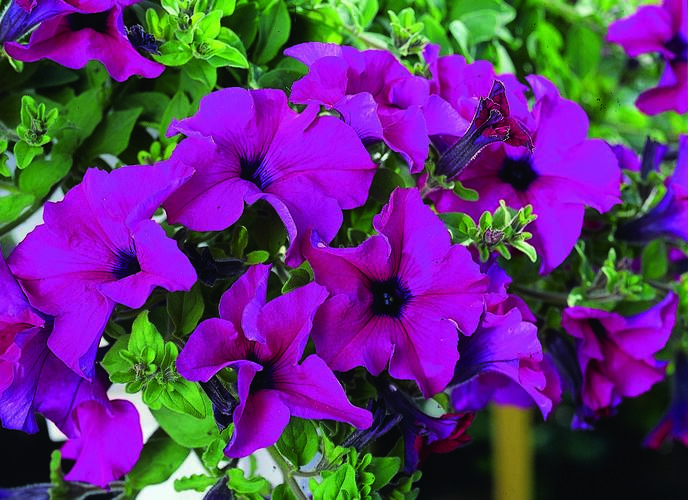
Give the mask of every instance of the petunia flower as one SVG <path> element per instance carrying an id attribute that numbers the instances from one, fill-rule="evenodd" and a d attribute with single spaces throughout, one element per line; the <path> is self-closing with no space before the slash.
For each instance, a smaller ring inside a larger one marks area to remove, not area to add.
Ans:
<path id="1" fill-rule="evenodd" d="M 684 446 L 688 446 L 688 359 L 685 353 L 679 352 L 676 359 L 675 371 L 672 377 L 672 394 L 670 406 L 665 415 L 645 439 L 644 446 L 653 449 L 659 448 L 664 442 L 672 440 L 682 443 Z"/>
<path id="2" fill-rule="evenodd" d="M 624 317 L 617 313 L 582 307 L 565 308 L 562 318 L 562 328 L 576 339 L 576 353 L 582 377 L 581 400 L 586 410 L 582 415 L 588 415 L 588 422 L 580 422 L 579 426 L 583 427 L 601 416 L 611 414 L 623 398 L 639 396 L 664 379 L 666 362 L 655 360 L 655 354 L 664 348 L 671 334 L 676 318 L 678 297 L 670 292 L 663 300 L 648 310 L 632 316 Z"/>
<path id="3" fill-rule="evenodd" d="M 688 241 L 688 135 L 680 135 L 679 140 L 679 154 L 675 169 L 667 184 L 667 192 L 657 205 L 648 212 L 640 217 L 622 224 L 617 228 L 616 237 L 628 241 L 645 242 L 662 237 L 674 237 Z M 642 162 L 645 164 L 645 157 Z"/>
<path id="4" fill-rule="evenodd" d="M 606 38 L 607 42 L 620 44 L 631 58 L 644 53 L 658 52 L 666 61 L 666 66 L 657 87 L 642 92 L 636 101 L 636 106 L 645 114 L 652 115 L 671 110 L 681 114 L 688 112 L 688 2 L 684 0 L 664 0 L 661 6 L 657 5 L 642 6 L 633 15 L 610 24 Z"/>
<path id="5" fill-rule="evenodd" d="M 620 201 L 620 173 L 616 159 L 609 146 L 601 140 L 587 139 L 588 120 L 583 110 L 574 102 L 561 98 L 555 87 L 543 77 L 531 75 L 528 79 L 535 95 L 535 101 L 530 118 L 521 121 L 527 125 L 534 142 L 534 149 L 532 153 L 526 148 L 500 144 L 487 146 L 458 178 L 463 185 L 478 192 L 480 200 L 473 202 L 462 200 L 450 190 L 431 191 L 430 196 L 439 212 L 464 212 L 477 220 L 485 210 L 494 212 L 502 198 L 509 207 L 517 209 L 530 204 L 538 218 L 528 228 L 533 234 L 531 242 L 542 258 L 541 273 L 548 273 L 562 263 L 569 254 L 580 236 L 586 206 L 604 212 Z M 567 134 L 560 134 L 563 129 L 567 129 Z"/>
<path id="6" fill-rule="evenodd" d="M 29 2 L 23 1 L 11 0 L 5 11 L 1 14 L 0 21 L 0 43 L 15 41 L 19 39 L 30 31 L 35 26 L 48 19 L 78 12 L 78 8 L 63 0 L 45 0 Z"/>
<path id="7" fill-rule="evenodd" d="M 290 98 L 292 102 L 301 104 L 316 103 L 338 111 L 344 120 L 356 130 L 365 144 L 382 140 L 389 147 L 400 154 L 408 164 L 412 173 L 421 172 L 428 154 L 429 141 L 421 106 L 428 95 L 428 82 L 424 78 L 412 75 L 389 51 L 375 50 L 359 51 L 352 47 L 327 43 L 309 42 L 290 47 L 284 51 L 285 55 L 296 59 L 308 66 L 308 74 L 293 84 Z"/>
<path id="8" fill-rule="evenodd" d="M 359 428 L 368 428 L 373 421 L 370 412 L 350 404 L 342 387 L 333 373 L 318 355 L 311 355 L 301 362 L 315 312 L 327 296 L 326 290 L 313 282 L 267 302 L 266 297 L 270 266 L 252 266 L 221 298 L 219 307 L 220 317 L 203 321 L 192 334 L 176 361 L 179 374 L 190 380 L 206 382 L 224 367 L 236 368 L 239 404 L 233 412 L 234 432 L 225 450 L 227 456 L 236 458 L 247 456 L 257 450 L 275 444 L 292 416 L 309 419 L 330 419 L 349 423 Z"/>
<path id="9" fill-rule="evenodd" d="M 246 204 L 252 204 L 262 199 L 271 204 L 285 225 L 290 241 L 286 262 L 294 267 L 303 261 L 299 248 L 308 228 L 313 226 L 327 242 L 334 238 L 342 223 L 342 210 L 358 207 L 365 203 L 375 170 L 375 165 L 353 129 L 332 116 L 317 117 L 318 106 L 310 106 L 300 114 L 289 108 L 283 92 L 271 89 L 248 91 L 237 87 L 211 93 L 202 99 L 199 110 L 193 117 L 171 124 L 170 133 L 181 132 L 188 136 L 177 147 L 167 164 L 192 166 L 196 171 L 193 177 L 164 203 L 169 219 L 197 231 L 222 231 L 239 219 Z"/>
<path id="10" fill-rule="evenodd" d="M 108 400 L 105 391 L 109 384 L 106 373 L 101 369 L 93 383 L 86 381 L 73 372 L 52 353 L 47 345 L 53 320 L 32 308 L 0 256 L 0 369 L 0 419 L 4 427 L 34 433 L 38 431 L 37 412 L 53 422 L 70 439 L 62 449 L 64 458 L 76 459 L 76 463 L 65 477 L 69 480 L 83 481 L 103 487 L 128 472 L 136 462 L 143 446 L 138 411 L 129 401 Z"/>
<path id="11" fill-rule="evenodd" d="M 397 189 L 392 193 L 390 201 L 373 220 L 373 225 L 379 234 L 371 237 L 355 248 L 330 248 L 313 237 L 314 247 L 304 249 L 315 275 L 315 281 L 326 286 L 332 295 L 317 312 L 313 332 L 317 352 L 334 371 L 346 371 L 361 365 L 374 375 L 378 375 L 389 365 L 389 375 L 395 378 L 415 380 L 426 398 L 443 390 L 451 378 L 459 353 L 457 349 L 458 330 L 469 336 L 475 331 L 484 308 L 483 294 L 487 287 L 487 281 L 465 247 L 451 244 L 449 234 L 441 220 L 422 202 L 418 189 Z"/>
<path id="12" fill-rule="evenodd" d="M 71 189 L 60 202 L 46 204 L 44 212 L 45 223 L 35 228 L 15 249 L 8 259 L 8 264 L 35 308 L 55 319 L 47 345 L 64 363 L 81 376 L 91 378 L 97 349 L 102 333 L 116 303 L 133 308 L 140 308 L 157 285 L 170 291 L 189 290 L 196 280 L 195 271 L 177 245 L 151 217 L 162 201 L 191 175 L 191 169 L 172 166 L 133 166 L 118 169 L 110 173 L 89 168 L 80 184 Z"/>
<path id="13" fill-rule="evenodd" d="M 402 415 L 398 425 L 404 440 L 404 473 L 411 474 L 433 453 L 447 453 L 470 442 L 471 438 L 466 432 L 473 420 L 474 414 L 470 412 L 450 413 L 435 417 L 428 415 L 415 405 L 405 394 L 392 384 L 378 384 L 378 395 L 392 415 Z"/>
<path id="14" fill-rule="evenodd" d="M 32 33 L 27 46 L 10 40 L 4 46 L 6 53 L 19 61 L 32 62 L 42 59 L 49 59 L 69 68 L 76 69 L 82 68 L 91 60 L 101 61 L 110 75 L 117 81 L 124 81 L 134 75 L 150 78 L 156 78 L 163 72 L 164 66 L 142 56 L 129 38 L 123 20 L 123 9 L 139 0 L 67 0 L 73 9 L 61 11 L 55 15 L 43 20 Z M 29 14 L 29 19 L 35 19 L 44 9 L 41 3 Z M 46 4 L 64 5 L 59 0 L 47 0 Z M 14 34 L 4 40 L 16 39 L 18 35 Z"/>

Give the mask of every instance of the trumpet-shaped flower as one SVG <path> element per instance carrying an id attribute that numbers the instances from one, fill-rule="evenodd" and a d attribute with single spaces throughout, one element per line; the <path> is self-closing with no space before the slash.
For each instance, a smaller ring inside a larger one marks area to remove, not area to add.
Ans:
<path id="1" fill-rule="evenodd" d="M 660 5 L 642 6 L 632 15 L 609 25 L 606 41 L 621 45 L 629 56 L 634 57 L 644 53 L 657 52 L 666 60 L 666 66 L 657 87 L 642 92 L 636 101 L 636 106 L 645 114 L 652 115 L 671 110 L 680 114 L 688 112 L 688 2 L 684 0 L 666 0 Z"/>
<path id="2" fill-rule="evenodd" d="M 101 61 L 110 75 L 117 81 L 124 81 L 134 74 L 149 78 L 156 78 L 164 71 L 164 66 L 142 56 L 128 36 L 123 20 L 123 9 L 139 0 L 69 0 L 65 2 L 73 9 L 68 9 L 58 0 L 48 0 L 45 4 L 55 4 L 61 7 L 60 12 L 43 20 L 31 35 L 28 46 L 9 40 L 5 45 L 6 52 L 15 59 L 27 62 L 32 62 L 42 59 L 49 59 L 69 68 L 76 69 L 82 68 L 91 60 Z M 25 25 L 35 25 L 38 18 L 46 10 L 41 1 L 30 14 L 26 14 Z M 12 37 L 7 36 L 6 40 L 16 39 L 19 33 L 15 33 Z M 12 31 L 19 32 L 16 26 Z"/>
<path id="3" fill-rule="evenodd" d="M 224 452 L 228 457 L 244 457 L 259 449 L 273 445 L 279 438 L 291 416 L 310 419 L 330 419 L 349 423 L 359 428 L 368 428 L 373 421 L 370 412 L 351 405 L 335 375 L 318 355 L 311 355 L 301 362 L 315 312 L 327 296 L 327 290 L 312 282 L 266 303 L 267 283 L 270 271 L 270 266 L 253 266 L 222 296 L 219 307 L 220 317 L 203 321 L 192 334 L 177 360 L 178 372 L 190 380 L 207 382 L 221 369 L 228 366 L 237 369 L 239 405 L 233 411 L 234 433 Z"/>
<path id="4" fill-rule="evenodd" d="M 666 345 L 675 323 L 678 297 L 670 292 L 662 301 L 646 311 L 627 318 L 616 313 L 583 307 L 565 308 L 562 318 L 562 327 L 576 339 L 576 353 L 582 377 L 581 400 L 586 409 L 581 413 L 591 420 L 612 413 L 623 397 L 635 397 L 647 391 L 656 383 L 664 379 L 666 362 L 656 360 L 654 355 Z M 591 422 L 581 422 L 577 425 L 584 427 Z"/>
<path id="5" fill-rule="evenodd" d="M 300 246 L 307 229 L 312 226 L 328 241 L 334 238 L 342 223 L 342 210 L 364 205 L 376 167 L 353 129 L 334 117 L 317 117 L 318 106 L 309 106 L 301 115 L 289 108 L 284 93 L 277 90 L 249 90 L 230 88 L 212 93 L 202 99 L 198 113 L 192 117 L 172 124 L 171 131 L 184 133 L 188 137 L 181 142 L 167 163 L 190 165 L 196 169 L 195 175 L 163 204 L 171 220 L 198 231 L 222 231 L 239 219 L 246 203 L 250 205 L 262 199 L 271 204 L 284 223 L 290 240 L 287 258 L 288 265 L 297 265 L 302 261 Z"/>
<path id="6" fill-rule="evenodd" d="M 458 330 L 469 336 L 475 331 L 484 308 L 483 294 L 487 287 L 487 277 L 482 274 L 466 248 L 451 244 L 449 234 L 441 221 L 422 201 L 417 189 L 397 189 L 392 193 L 390 201 L 374 219 L 373 224 L 379 234 L 371 237 L 355 248 L 330 248 L 313 236 L 314 247 L 304 250 L 313 268 L 316 282 L 323 284 L 333 294 L 319 310 L 315 320 L 313 335 L 317 351 L 333 370 L 344 371 L 363 365 L 373 375 L 379 374 L 389 365 L 389 375 L 395 378 L 415 380 L 426 397 L 443 390 L 451 379 L 459 353 L 457 349 Z"/>
<path id="7" fill-rule="evenodd" d="M 32 308 L 0 256 L 0 368 L 0 419 L 4 427 L 34 433 L 39 430 L 35 415 L 39 413 L 53 422 L 70 439 L 63 448 L 63 456 L 77 461 L 65 478 L 69 480 L 85 481 L 103 487 L 128 472 L 136 462 L 143 445 L 138 413 L 131 403 L 119 400 L 109 401 L 106 395 L 107 377 L 102 369 L 92 384 L 74 373 L 49 350 L 47 343 L 53 321 Z"/>
<path id="8" fill-rule="evenodd" d="M 296 103 L 317 103 L 339 112 L 344 120 L 354 128 L 365 143 L 382 140 L 393 150 L 399 153 L 409 165 L 412 173 L 421 172 L 428 154 L 429 139 L 421 106 L 428 95 L 428 81 L 412 74 L 388 51 L 374 50 L 359 51 L 352 47 L 326 43 L 308 42 L 285 49 L 285 55 L 295 58 L 309 67 L 307 75 L 293 84 L 290 100 Z"/>
<path id="9" fill-rule="evenodd" d="M 672 394 L 670 406 L 665 415 L 645 439 L 644 444 L 647 448 L 657 449 L 666 441 L 673 440 L 681 443 L 685 446 L 688 446 L 688 358 L 684 352 L 680 352 L 677 357 L 675 371 L 672 378 Z"/>
<path id="10" fill-rule="evenodd" d="M 196 280 L 195 270 L 175 243 L 151 217 L 162 201 L 191 175 L 191 169 L 171 166 L 134 166 L 121 168 L 110 173 L 94 169 L 87 170 L 82 182 L 67 193 L 62 201 L 45 205 L 44 222 L 26 236 L 9 257 L 8 263 L 34 307 L 43 313 L 54 317 L 54 324 L 47 345 L 64 363 L 81 376 L 91 378 L 99 340 L 116 303 L 133 308 L 140 308 L 157 285 L 170 291 L 189 290 Z"/>

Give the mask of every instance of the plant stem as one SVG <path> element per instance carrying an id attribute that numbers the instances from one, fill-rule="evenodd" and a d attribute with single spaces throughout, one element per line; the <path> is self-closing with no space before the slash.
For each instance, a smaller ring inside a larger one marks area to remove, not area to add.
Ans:
<path id="1" fill-rule="evenodd" d="M 568 305 L 567 298 L 568 300 L 568 294 L 538 290 L 521 286 L 512 282 L 509 288 L 518 295 L 522 295 L 533 299 L 540 300 L 551 304 L 564 306 Z"/>
<path id="2" fill-rule="evenodd" d="M 284 478 L 285 482 L 290 488 L 298 500 L 308 500 L 308 498 L 293 477 L 291 467 L 274 446 L 267 448 L 270 455 L 276 463 L 280 470 Z"/>

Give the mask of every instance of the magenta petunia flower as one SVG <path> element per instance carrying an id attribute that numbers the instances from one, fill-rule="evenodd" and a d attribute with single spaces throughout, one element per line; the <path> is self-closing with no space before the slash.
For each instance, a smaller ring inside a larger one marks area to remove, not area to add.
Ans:
<path id="1" fill-rule="evenodd" d="M 78 480 L 104 487 L 112 480 L 119 478 L 130 470 L 137 460 L 143 445 L 138 413 L 131 403 L 119 400 L 109 401 L 105 393 L 108 383 L 107 376 L 101 369 L 92 384 L 73 372 L 50 351 L 47 344 L 52 325 L 52 318 L 44 316 L 32 308 L 8 269 L 4 261 L 0 256 L 0 369 L 0 419 L 4 427 L 34 433 L 39 430 L 35 415 L 39 413 L 54 422 L 70 439 L 63 449 L 63 456 L 77 461 L 65 478 L 69 480 Z"/>
<path id="2" fill-rule="evenodd" d="M 681 443 L 685 446 L 688 446 L 688 358 L 684 352 L 679 352 L 677 356 L 675 370 L 671 380 L 672 384 L 672 394 L 670 406 L 664 416 L 653 430 L 649 433 L 644 442 L 644 446 L 653 449 L 657 449 L 665 442 L 672 440 Z"/>
<path id="3" fill-rule="evenodd" d="M 634 57 L 644 53 L 658 52 L 666 61 L 664 72 L 657 87 L 642 92 L 636 101 L 636 106 L 645 114 L 652 115 L 671 110 L 681 114 L 688 112 L 688 2 L 684 0 L 664 0 L 661 6 L 657 5 L 642 6 L 632 15 L 609 25 L 606 41 L 621 45 L 629 56 Z"/>
<path id="4" fill-rule="evenodd" d="M 582 376 L 581 401 L 585 408 L 581 413 L 591 420 L 611 413 L 624 397 L 635 397 L 647 391 L 656 383 L 664 379 L 666 362 L 656 360 L 654 355 L 666 345 L 675 323 L 678 299 L 675 294 L 669 293 L 662 301 L 646 311 L 627 318 L 616 313 L 583 307 L 566 308 L 562 317 L 562 327 L 576 339 L 576 353 Z M 574 422 L 574 426 L 584 427 L 591 422 Z"/>
<path id="5" fill-rule="evenodd" d="M 43 21 L 57 16 L 70 14 L 78 12 L 78 9 L 69 3 L 63 0 L 43 0 L 39 3 L 35 0 L 33 2 L 25 1 L 12 0 L 7 8 L 0 16 L 0 45 L 5 42 L 16 41 L 31 30 L 35 26 Z"/>
<path id="6" fill-rule="evenodd" d="M 678 157 L 675 169 L 667 184 L 667 192 L 660 202 L 647 213 L 636 219 L 623 223 L 617 228 L 616 237 L 628 241 L 645 242 L 662 237 L 671 237 L 678 238 L 688 241 L 688 135 L 680 135 L 679 140 Z M 648 160 L 643 156 L 643 167 L 646 163 L 655 166 L 653 158 L 658 153 L 651 152 Z M 658 148 L 663 156 L 665 148 Z"/>
<path id="7" fill-rule="evenodd" d="M 586 139 L 588 123 L 585 113 L 576 103 L 562 98 L 550 82 L 539 76 L 528 77 L 536 98 L 531 117 L 521 122 L 531 124 L 529 130 L 534 141 L 534 151 L 500 144 L 488 146 L 457 179 L 465 186 L 479 192 L 479 200 L 475 202 L 464 201 L 449 190 L 436 191 L 429 194 L 439 212 L 465 212 L 477 220 L 484 210 L 493 211 L 499 206 L 500 199 L 505 199 L 507 206 L 518 209 L 530 203 L 538 219 L 528 227 L 533 234 L 532 243 L 542 258 L 541 273 L 547 273 L 561 264 L 571 251 L 580 236 L 586 205 L 604 213 L 620 200 L 620 172 L 616 159 L 609 146 L 603 141 Z M 564 136 L 560 133 L 564 128 L 568 131 Z"/>
<path id="8" fill-rule="evenodd" d="M 158 77 L 164 71 L 164 66 L 146 58 L 139 53 L 133 41 L 128 38 L 123 19 L 123 9 L 139 0 L 69 0 L 65 2 L 74 8 L 64 9 L 52 16 L 44 19 L 31 35 L 28 46 L 12 41 L 5 43 L 4 48 L 11 57 L 20 61 L 33 62 L 42 59 L 49 59 L 69 68 L 76 69 L 82 68 L 91 60 L 101 61 L 110 75 L 117 81 L 123 81 L 134 75 L 150 78 Z M 40 3 L 29 15 L 29 19 L 35 19 L 44 9 Z M 48 0 L 45 4 L 65 5 L 55 0 Z M 12 38 L 8 36 L 5 40 L 16 39 L 19 35 L 15 33 Z"/>
<path id="9" fill-rule="evenodd" d="M 271 204 L 284 223 L 290 240 L 286 263 L 295 266 L 301 263 L 300 242 L 311 225 L 329 242 L 334 237 L 342 224 L 342 210 L 364 205 L 376 166 L 352 129 L 334 117 L 317 117 L 318 105 L 309 106 L 300 115 L 288 107 L 284 92 L 272 89 L 249 91 L 237 87 L 211 93 L 202 99 L 198 113 L 192 117 L 172 124 L 171 133 L 181 132 L 189 136 L 180 143 L 167 164 L 191 165 L 196 171 L 193 177 L 164 203 L 169 219 L 198 231 L 222 231 L 239 219 L 246 203 L 250 205 L 261 199 Z"/>
<path id="10" fill-rule="evenodd" d="M 222 297 L 219 306 L 220 318 L 203 321 L 192 334 L 177 360 L 178 372 L 190 380 L 207 382 L 221 369 L 228 366 L 237 370 L 239 403 L 233 414 L 235 429 L 224 453 L 230 457 L 243 457 L 277 442 L 291 416 L 309 419 L 330 419 L 349 423 L 359 428 L 368 428 L 373 421 L 369 411 L 352 406 L 336 377 L 319 356 L 311 355 L 301 362 L 315 312 L 327 296 L 326 289 L 312 282 L 266 303 L 267 284 L 270 271 L 270 266 L 252 266 Z"/>
<path id="11" fill-rule="evenodd" d="M 313 269 L 316 282 L 325 285 L 332 295 L 319 310 L 316 316 L 313 333 L 317 352 L 334 371 L 346 371 L 361 365 L 374 375 L 379 375 L 389 364 L 389 373 L 393 378 L 415 380 L 426 398 L 443 390 L 451 378 L 459 353 L 457 349 L 458 330 L 469 336 L 475 331 L 484 308 L 483 294 L 487 287 L 487 277 L 482 274 L 466 248 L 451 244 L 449 234 L 440 219 L 423 203 L 417 189 L 397 189 L 392 193 L 390 201 L 374 219 L 373 225 L 379 234 L 371 237 L 355 248 L 330 248 L 313 238 L 314 247 L 303 250 Z"/>
<path id="12" fill-rule="evenodd" d="M 175 243 L 151 217 L 162 201 L 191 175 L 191 169 L 168 165 L 124 167 L 109 173 L 95 169 L 88 169 L 81 183 L 68 192 L 62 201 L 45 205 L 44 224 L 34 228 L 9 256 L 8 264 L 35 308 L 55 318 L 53 328 L 48 340 L 48 346 L 60 359 L 79 375 L 91 378 L 99 340 L 116 303 L 133 308 L 140 308 L 157 285 L 170 291 L 189 290 L 196 280 L 195 270 Z"/>
<path id="13" fill-rule="evenodd" d="M 387 146 L 400 154 L 409 165 L 412 173 L 418 173 L 423 169 L 428 153 L 429 140 L 421 107 L 428 95 L 428 82 L 424 78 L 412 75 L 389 51 L 373 50 L 359 51 L 352 47 L 325 43 L 309 42 L 290 47 L 284 51 L 285 55 L 296 59 L 308 66 L 308 74 L 293 84 L 290 101 L 301 104 L 316 103 L 339 112 L 344 120 L 354 128 L 365 143 L 383 140 Z"/>

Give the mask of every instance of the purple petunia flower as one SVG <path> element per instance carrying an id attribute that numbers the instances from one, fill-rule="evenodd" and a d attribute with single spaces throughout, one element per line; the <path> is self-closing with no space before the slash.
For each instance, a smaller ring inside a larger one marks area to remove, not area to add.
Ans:
<path id="1" fill-rule="evenodd" d="M 588 121 L 583 110 L 574 102 L 561 98 L 555 87 L 542 76 L 528 77 L 536 99 L 530 118 L 521 121 L 527 125 L 534 141 L 534 152 L 501 144 L 487 146 L 458 178 L 463 185 L 480 193 L 477 202 L 464 201 L 449 190 L 432 191 L 429 196 L 439 212 L 465 212 L 477 220 L 484 211 L 494 211 L 502 198 L 509 207 L 517 209 L 531 203 L 538 219 L 528 227 L 533 234 L 532 242 L 542 259 L 541 272 L 546 274 L 561 264 L 571 251 L 580 236 L 586 205 L 604 213 L 620 200 L 620 173 L 616 159 L 609 146 L 603 140 L 586 140 Z M 560 134 L 563 129 L 567 130 L 567 134 Z"/>
<path id="2" fill-rule="evenodd" d="M 661 6 L 656 5 L 642 6 L 632 15 L 609 25 L 606 41 L 621 45 L 629 56 L 634 57 L 644 53 L 659 52 L 667 63 L 657 87 L 644 91 L 636 101 L 636 106 L 645 114 L 652 115 L 671 110 L 681 114 L 688 112 L 688 0 L 664 0 Z"/>
<path id="3" fill-rule="evenodd" d="M 5 42 L 16 41 L 31 30 L 32 28 L 45 20 L 58 16 L 75 13 L 79 10 L 69 3 L 63 0 L 43 0 L 39 3 L 35 0 L 31 2 L 12 0 L 5 11 L 1 14 L 0 21 L 0 45 Z"/>
<path id="4" fill-rule="evenodd" d="M 397 189 L 392 193 L 390 201 L 373 220 L 373 225 L 380 235 L 370 237 L 356 248 L 330 248 L 313 238 L 314 248 L 305 248 L 304 252 L 312 266 L 316 281 L 326 286 L 332 295 L 319 310 L 315 320 L 313 335 L 317 351 L 333 370 L 346 371 L 361 365 L 374 375 L 379 375 L 389 364 L 389 373 L 394 378 L 415 380 L 426 398 L 443 390 L 451 378 L 459 353 L 457 349 L 458 330 L 468 335 L 475 331 L 484 308 L 483 294 L 487 287 L 487 277 L 482 274 L 466 248 L 451 244 L 449 234 L 442 222 L 422 201 L 418 189 Z"/>
<path id="5" fill-rule="evenodd" d="M 688 135 L 680 135 L 679 140 L 679 154 L 675 169 L 667 184 L 667 192 L 660 202 L 647 213 L 636 219 L 622 224 L 617 228 L 616 237 L 627 241 L 646 242 L 656 238 L 671 236 L 688 241 Z M 642 162 L 645 164 L 645 157 Z"/>
<path id="6" fill-rule="evenodd" d="M 318 105 L 310 106 L 300 114 L 289 108 L 283 92 L 273 89 L 249 91 L 235 87 L 212 93 L 202 99 L 198 113 L 192 117 L 172 124 L 171 133 L 181 132 L 188 136 L 178 146 L 167 164 L 182 164 L 194 167 L 196 171 L 193 177 L 164 203 L 169 219 L 198 231 L 213 231 L 224 230 L 240 218 L 245 204 L 252 204 L 262 199 L 271 204 L 284 223 L 290 240 L 287 258 L 288 265 L 296 266 L 303 261 L 300 251 L 301 240 L 312 225 L 326 241 L 333 239 L 342 224 L 342 210 L 364 205 L 375 171 L 375 165 L 353 129 L 334 117 L 317 117 Z"/>
<path id="7" fill-rule="evenodd" d="M 65 478 L 69 480 L 78 480 L 104 487 L 112 480 L 119 478 L 130 470 L 137 460 L 143 445 L 138 413 L 131 403 L 119 400 L 109 401 L 105 393 L 108 383 L 107 376 L 101 369 L 92 384 L 74 373 L 51 352 L 47 345 L 52 325 L 52 318 L 44 316 L 32 308 L 0 256 L 0 368 L 0 418 L 4 427 L 34 433 L 38 431 L 35 413 L 39 413 L 54 422 L 70 440 L 63 448 L 63 456 L 77 461 Z"/>
<path id="8" fill-rule="evenodd" d="M 581 401 L 584 409 L 578 413 L 588 417 L 588 421 L 574 421 L 574 427 L 586 427 L 596 418 L 612 413 L 623 397 L 635 397 L 647 391 L 656 383 L 664 379 L 666 362 L 657 361 L 653 356 L 664 347 L 670 336 L 675 322 L 678 300 L 675 294 L 669 293 L 662 301 L 646 311 L 626 318 L 616 313 L 583 307 L 565 308 L 562 318 L 562 327 L 576 339 L 576 353 L 582 376 Z"/>
<path id="9" fill-rule="evenodd" d="M 339 112 L 344 120 L 354 128 L 365 143 L 382 140 L 393 150 L 399 153 L 409 165 L 412 173 L 418 173 L 423 169 L 428 153 L 429 140 L 421 107 L 428 95 L 428 83 L 426 79 L 413 75 L 389 51 L 373 50 L 359 51 L 352 47 L 325 43 L 309 42 L 290 47 L 284 51 L 285 55 L 296 59 L 308 66 L 310 73 L 293 84 L 290 100 L 296 104 L 317 103 Z"/>
<path id="10" fill-rule="evenodd" d="M 234 411 L 233 418 L 235 429 L 224 453 L 230 457 L 243 457 L 277 442 L 291 416 L 309 419 L 330 419 L 349 423 L 359 428 L 368 428 L 372 422 L 371 412 L 352 406 L 349 402 L 343 389 L 333 373 L 318 355 L 311 355 L 301 362 L 315 312 L 327 296 L 326 290 L 314 282 L 266 302 L 267 283 L 270 271 L 269 265 L 252 266 L 222 297 L 219 306 L 220 318 L 203 321 L 192 334 L 177 360 L 178 372 L 190 380 L 207 382 L 220 370 L 228 366 L 237 370 L 239 404 Z"/>
<path id="11" fill-rule="evenodd" d="M 666 441 L 673 440 L 681 443 L 685 446 L 688 446 L 688 358 L 684 352 L 679 352 L 676 359 L 676 367 L 672 379 L 672 396 L 670 406 L 666 414 L 646 438 L 644 442 L 644 446 L 652 449 L 657 449 Z"/>
<path id="12" fill-rule="evenodd" d="M 149 78 L 156 78 L 164 71 L 164 66 L 142 56 L 128 36 L 123 21 L 123 9 L 139 0 L 70 0 L 66 2 L 73 9 L 66 9 L 64 3 L 57 0 L 46 0 L 46 7 L 54 4 L 60 6 L 60 11 L 48 18 L 43 17 L 41 23 L 31 35 L 28 45 L 10 41 L 4 44 L 6 52 L 13 58 L 21 61 L 32 62 L 42 59 L 49 59 L 69 68 L 76 69 L 82 68 L 91 60 L 101 61 L 110 75 L 117 81 L 124 81 L 134 74 Z M 43 2 L 39 2 L 22 24 L 36 25 L 35 19 L 44 12 Z M 17 39 L 19 35 L 16 28 L 12 30 L 13 36 L 3 40 Z"/>
<path id="13" fill-rule="evenodd" d="M 109 173 L 95 169 L 88 169 L 81 183 L 68 192 L 61 202 L 46 204 L 44 214 L 45 224 L 39 225 L 21 242 L 9 257 L 8 263 L 35 308 L 55 318 L 47 344 L 60 360 L 81 376 L 91 378 L 99 339 L 117 302 L 132 308 L 140 308 L 157 285 L 170 291 L 189 290 L 196 280 L 195 271 L 174 240 L 167 238 L 163 228 L 150 219 L 162 201 L 191 175 L 191 168 L 169 166 L 134 166 L 121 168 Z"/>

